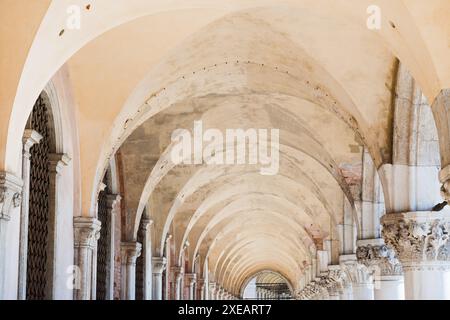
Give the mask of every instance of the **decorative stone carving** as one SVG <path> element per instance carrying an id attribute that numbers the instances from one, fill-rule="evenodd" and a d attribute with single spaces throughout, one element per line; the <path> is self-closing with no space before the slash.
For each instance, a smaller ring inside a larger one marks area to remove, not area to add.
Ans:
<path id="1" fill-rule="evenodd" d="M 125 242 L 121 244 L 121 248 L 122 260 L 124 264 L 129 265 L 135 265 L 136 263 L 137 258 L 141 255 L 142 248 L 142 244 L 137 242 Z"/>
<path id="2" fill-rule="evenodd" d="M 346 279 L 348 279 L 349 283 L 354 284 L 372 284 L 373 280 L 372 273 L 366 265 L 357 262 L 356 255 L 348 255 L 346 256 L 341 256 L 341 260 L 340 264 L 341 268 L 345 275 Z"/>
<path id="3" fill-rule="evenodd" d="M 101 222 L 94 218 L 78 217 L 74 217 L 74 244 L 75 248 L 85 247 L 91 249 L 96 248 L 97 242 L 100 236 Z"/>
<path id="4" fill-rule="evenodd" d="M 448 165 L 440 171 L 439 176 L 440 182 L 442 183 L 441 190 L 441 194 L 444 199 L 448 201 L 450 201 L 450 165 Z"/>
<path id="5" fill-rule="evenodd" d="M 311 282 L 301 291 L 297 294 L 298 299 L 303 300 L 320 300 L 329 295 L 326 288 L 321 284 L 321 280 L 319 279 L 318 279 Z"/>
<path id="6" fill-rule="evenodd" d="M 359 263 L 364 265 L 373 273 L 378 276 L 389 276 L 402 275 L 403 271 L 400 261 L 396 258 L 395 251 L 384 244 L 378 245 L 373 245 L 369 244 L 365 246 L 360 246 L 357 248 L 356 255 Z"/>
<path id="7" fill-rule="evenodd" d="M 398 256 L 404 267 L 409 267 L 419 264 L 439 264 L 443 267 L 442 262 L 450 262 L 450 244 L 449 240 L 450 220 L 450 214 L 446 212 L 409 212 L 411 213 L 389 214 L 382 218 L 383 228 L 383 236 L 387 245 L 394 249 Z"/>
<path id="8" fill-rule="evenodd" d="M 11 217 L 11 210 L 20 206 L 21 202 L 22 190 L 23 183 L 21 179 L 18 178 L 11 174 L 4 172 L 0 172 L 0 219 L 4 220 L 9 221 Z"/>
<path id="9" fill-rule="evenodd" d="M 153 274 L 162 274 L 164 271 L 166 267 L 167 261 L 165 257 L 153 257 L 152 260 L 152 270 Z"/>

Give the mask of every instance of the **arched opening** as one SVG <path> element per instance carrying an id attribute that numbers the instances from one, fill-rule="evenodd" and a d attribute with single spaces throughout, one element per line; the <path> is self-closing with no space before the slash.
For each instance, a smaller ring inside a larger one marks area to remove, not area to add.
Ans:
<path id="1" fill-rule="evenodd" d="M 243 291 L 242 298 L 245 300 L 293 300 L 293 295 L 290 286 L 288 282 L 284 277 L 277 273 L 268 271 L 264 271 L 252 277 L 245 285 Z"/>
<path id="2" fill-rule="evenodd" d="M 28 223 L 26 236 L 21 239 L 26 242 L 26 292 L 25 299 L 30 300 L 38 300 L 51 299 L 53 295 L 55 256 L 55 234 L 56 220 L 54 206 L 55 197 L 54 180 L 54 169 L 53 162 L 55 151 L 55 134 L 52 123 L 51 109 L 43 92 L 36 102 L 28 122 L 28 128 L 41 136 L 40 142 L 32 147 L 30 151 L 29 184 L 29 200 Z"/>

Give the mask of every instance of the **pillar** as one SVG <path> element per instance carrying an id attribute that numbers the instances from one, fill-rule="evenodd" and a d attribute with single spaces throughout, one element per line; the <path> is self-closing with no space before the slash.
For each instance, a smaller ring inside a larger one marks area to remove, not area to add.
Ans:
<path id="1" fill-rule="evenodd" d="M 140 256 L 142 249 L 142 245 L 137 242 L 125 242 L 121 244 L 121 264 L 121 283 L 122 281 L 121 290 L 121 300 L 135 300 L 136 276 L 136 259 Z"/>
<path id="2" fill-rule="evenodd" d="M 186 287 L 188 293 L 187 300 L 195 300 L 195 288 L 197 279 L 197 275 L 194 273 L 189 273 L 191 274 L 186 274 Z"/>
<path id="3" fill-rule="evenodd" d="M 205 300 L 205 280 L 203 278 L 199 278 L 197 281 L 197 293 L 196 300 Z"/>
<path id="4" fill-rule="evenodd" d="M 97 241 L 99 239 L 101 224 L 96 218 L 90 217 L 74 217 L 74 261 L 76 268 L 74 271 L 75 275 L 74 292 L 74 300 L 88 300 L 92 299 L 92 291 L 95 286 L 93 282 L 95 278 L 96 270 L 95 266 Z"/>
<path id="5" fill-rule="evenodd" d="M 19 265 L 18 288 L 18 300 L 26 300 L 26 287 L 27 265 L 28 241 L 29 201 L 30 179 L 30 161 L 31 155 L 30 151 L 33 146 L 42 140 L 42 136 L 37 132 L 33 130 L 25 130 L 23 138 L 22 170 L 23 187 L 20 220 L 20 232 L 19 255 Z"/>
<path id="6" fill-rule="evenodd" d="M 107 270 L 106 297 L 105 295 L 106 300 L 114 300 L 114 296 L 115 256 L 115 251 L 116 241 L 115 237 L 116 233 L 115 227 L 116 223 L 116 217 L 120 216 L 120 208 L 121 196 L 114 194 L 107 194 L 107 213 L 109 216 L 109 225 L 103 227 L 109 229 L 109 237 L 108 241 L 109 243 L 107 256 L 109 261 L 107 263 Z"/>
<path id="7" fill-rule="evenodd" d="M 48 237 L 49 241 L 47 255 L 47 284 L 49 284 L 46 289 L 47 289 L 46 298 L 51 300 L 56 298 L 55 286 L 56 282 L 56 268 L 59 264 L 57 260 L 56 252 L 59 241 L 58 237 L 62 237 L 58 232 L 58 220 L 60 208 L 60 203 L 59 196 L 64 190 L 60 182 L 62 168 L 67 167 L 71 160 L 67 154 L 50 154 L 49 157 L 49 208 Z M 96 272 L 91 276 L 95 277 L 92 281 L 93 299 L 95 299 L 96 277 Z M 96 260 L 92 262 L 96 265 Z M 95 266 L 93 270 L 97 270 Z"/>
<path id="8" fill-rule="evenodd" d="M 175 266 L 171 268 L 171 296 L 173 300 L 183 300 L 184 295 L 183 294 L 183 286 L 184 268 L 177 266 Z"/>
<path id="9" fill-rule="evenodd" d="M 448 242 L 450 225 L 450 213 L 446 210 L 439 212 L 412 212 L 392 214 L 385 215 L 382 220 L 383 228 L 383 236 L 386 244 L 395 250 L 403 267 L 405 283 L 405 299 L 410 300 L 450 300 L 450 256 L 448 252 L 450 251 L 450 243 Z"/>
<path id="10" fill-rule="evenodd" d="M 141 254 L 143 261 L 143 300 L 152 300 L 152 261 L 151 232 L 151 228 L 153 221 L 147 218 L 142 218 L 141 225 L 139 232 L 141 232 L 142 238 L 142 247 Z"/>
<path id="11" fill-rule="evenodd" d="M 10 241 L 8 229 L 12 227 L 11 222 L 12 217 L 15 213 L 19 214 L 18 211 L 21 204 L 21 200 L 23 183 L 22 180 L 9 173 L 4 172 L 0 172 L 0 300 L 10 299 L 14 299 L 18 296 L 14 290 L 14 296 L 8 295 L 11 291 L 13 285 L 14 286 L 15 282 L 10 284 L 7 276 L 12 267 L 8 262 L 7 256 L 9 255 L 9 248 Z"/>
<path id="12" fill-rule="evenodd" d="M 352 296 L 353 300 L 374 300 L 374 285 L 373 278 L 367 267 L 357 262 L 356 255 L 344 255 L 340 257 L 340 263 L 342 268 L 351 282 L 352 288 Z"/>
<path id="13" fill-rule="evenodd" d="M 404 284 L 402 267 L 400 262 L 396 257 L 395 252 L 390 248 L 385 245 L 383 239 L 372 239 L 370 240 L 361 240 L 357 242 L 358 247 L 356 255 L 359 263 L 365 265 L 374 278 L 374 300 L 404 300 Z"/>
<path id="14" fill-rule="evenodd" d="M 217 286 L 215 282 L 210 282 L 209 285 L 209 296 L 210 300 L 217 300 Z"/>
<path id="15" fill-rule="evenodd" d="M 153 292 L 152 294 L 153 300 L 163 300 L 163 273 L 166 267 L 167 260 L 163 257 L 153 257 L 152 260 L 152 270 L 153 280 L 152 278 L 153 286 Z"/>

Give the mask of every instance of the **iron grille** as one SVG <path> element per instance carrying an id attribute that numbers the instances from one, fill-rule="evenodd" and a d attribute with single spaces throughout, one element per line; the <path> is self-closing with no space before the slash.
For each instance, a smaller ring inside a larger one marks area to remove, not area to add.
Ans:
<path id="1" fill-rule="evenodd" d="M 136 300 L 144 300 L 144 252 L 142 251 L 141 255 L 137 258 L 136 263 L 136 283 L 135 296 Z M 137 242 L 143 244 L 144 242 L 143 235 L 141 231 L 142 229 L 142 218 L 141 220 L 137 240 Z"/>
<path id="2" fill-rule="evenodd" d="M 101 223 L 100 237 L 98 242 L 97 257 L 97 273 L 96 300 L 107 300 L 108 272 L 109 262 L 108 255 L 110 243 L 110 228 L 108 227 L 110 223 L 110 218 L 108 212 L 107 202 L 107 198 L 108 190 L 106 189 L 99 193 L 98 204 L 98 218 Z M 107 185 L 106 177 L 103 184 Z"/>
<path id="3" fill-rule="evenodd" d="M 26 299 L 30 300 L 42 300 L 46 298 L 47 275 L 48 261 L 49 231 L 49 207 L 50 175 L 49 171 L 50 135 L 48 111 L 43 98 L 39 97 L 33 109 L 31 117 L 31 128 L 41 134 L 43 138 L 40 143 L 34 146 L 31 150 L 29 217 L 28 233 L 27 274 Z"/>

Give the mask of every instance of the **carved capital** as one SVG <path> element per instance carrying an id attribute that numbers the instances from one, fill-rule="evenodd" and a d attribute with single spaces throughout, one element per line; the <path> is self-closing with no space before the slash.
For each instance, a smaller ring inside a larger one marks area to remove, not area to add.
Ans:
<path id="1" fill-rule="evenodd" d="M 297 294 L 298 299 L 303 300 L 313 300 L 320 299 L 323 297 L 328 295 L 328 291 L 327 291 L 326 287 L 322 286 L 320 282 L 322 280 L 318 279 L 316 280 L 311 282 L 301 291 Z"/>
<path id="2" fill-rule="evenodd" d="M 100 237 L 101 222 L 95 218 L 89 217 L 74 217 L 74 246 L 77 248 L 83 248 L 81 247 L 92 249 L 96 248 L 98 238 Z"/>
<path id="3" fill-rule="evenodd" d="M 167 261 L 165 257 L 153 257 L 152 260 L 152 273 L 155 274 L 162 274 L 166 268 Z"/>
<path id="4" fill-rule="evenodd" d="M 122 244 L 121 242 L 121 247 L 122 263 L 124 263 L 127 265 L 135 265 L 136 263 L 137 258 L 141 255 L 142 247 L 141 243 L 135 242 L 123 242 Z"/>
<path id="5" fill-rule="evenodd" d="M 341 268 L 349 282 L 356 285 L 369 284 L 373 283 L 373 279 L 371 270 L 365 265 L 358 262 L 356 255 L 345 255 L 340 257 L 340 264 Z"/>
<path id="6" fill-rule="evenodd" d="M 184 275 L 184 268 L 177 266 L 175 266 L 170 268 L 171 277 L 172 281 L 177 282 L 182 279 L 182 278 Z"/>
<path id="7" fill-rule="evenodd" d="M 193 273 L 189 273 L 185 275 L 186 282 L 189 286 L 193 286 L 196 283 L 197 279 L 197 274 Z"/>
<path id="8" fill-rule="evenodd" d="M 25 157 L 29 159 L 31 155 L 30 152 L 31 148 L 36 144 L 39 144 L 42 139 L 43 139 L 42 135 L 37 132 L 37 131 L 29 129 L 24 130 L 23 140 L 22 138 L 23 146 L 23 153 Z"/>
<path id="9" fill-rule="evenodd" d="M 373 241 L 369 240 L 359 241 L 356 255 L 358 263 L 365 265 L 372 274 L 378 276 L 399 276 L 403 274 L 402 266 L 400 262 L 397 258 L 394 250 L 383 243 L 382 239 L 373 239 Z"/>
<path id="10" fill-rule="evenodd" d="M 22 192 L 22 188 L 23 184 L 22 180 L 18 178 L 11 174 L 4 172 L 0 172 L 0 219 L 4 220 L 9 221 L 11 217 L 11 211 L 14 209 L 19 207 L 21 203 Z"/>
<path id="11" fill-rule="evenodd" d="M 450 244 L 449 240 L 450 220 L 450 214 L 447 212 L 407 212 L 409 213 L 389 214 L 385 215 L 382 219 L 383 229 L 382 234 L 387 245 L 394 249 L 403 265 L 403 269 L 407 269 L 427 266 L 433 268 L 448 268 L 450 265 Z"/>

